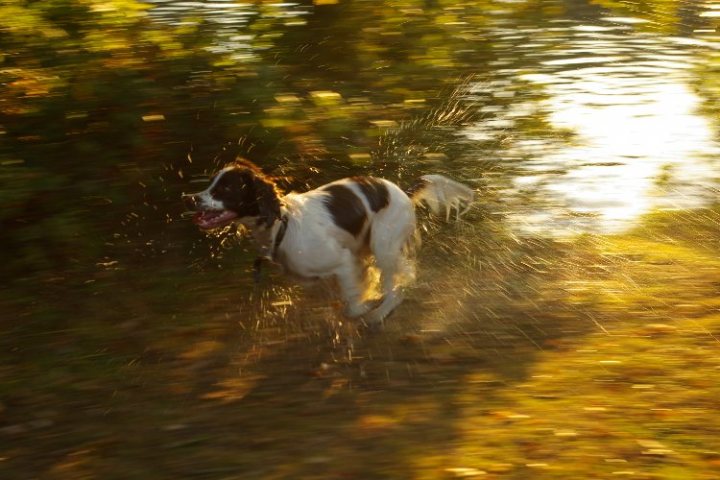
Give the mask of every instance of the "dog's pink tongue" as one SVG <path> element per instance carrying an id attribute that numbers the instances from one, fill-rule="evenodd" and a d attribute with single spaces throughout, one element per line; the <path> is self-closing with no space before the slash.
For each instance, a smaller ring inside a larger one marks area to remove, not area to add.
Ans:
<path id="1" fill-rule="evenodd" d="M 201 225 L 203 222 L 203 212 L 198 212 L 193 215 L 192 220 L 196 225 Z"/>
<path id="2" fill-rule="evenodd" d="M 204 212 L 197 212 L 193 217 L 193 221 L 198 227 L 206 229 L 214 227 L 214 220 L 221 215 L 216 213 Z"/>
<path id="3" fill-rule="evenodd" d="M 231 222 L 238 215 L 233 212 L 225 210 L 226 211 L 210 212 L 206 211 L 196 213 L 193 217 L 193 222 L 201 228 L 205 229 L 209 229 L 221 227 Z"/>

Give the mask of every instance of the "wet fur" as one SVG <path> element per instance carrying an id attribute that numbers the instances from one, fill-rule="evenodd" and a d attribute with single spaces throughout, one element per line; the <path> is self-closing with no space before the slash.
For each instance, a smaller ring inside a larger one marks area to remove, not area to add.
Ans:
<path id="1" fill-rule="evenodd" d="M 415 277 L 414 253 L 417 239 L 415 204 L 426 202 L 434 212 L 445 208 L 448 220 L 452 210 L 457 209 L 457 218 L 466 211 L 473 199 L 472 189 L 440 175 L 426 175 L 410 195 L 388 180 L 371 177 L 355 177 L 343 179 L 304 193 L 279 194 L 273 182 L 252 164 L 241 162 L 226 167 L 215 176 L 205 191 L 185 196 L 186 203 L 196 210 L 229 210 L 237 215 L 234 219 L 250 229 L 263 256 L 282 265 L 286 271 L 305 278 L 336 278 L 345 307 L 345 312 L 350 318 L 362 317 L 367 323 L 378 324 L 402 302 L 402 286 Z M 380 273 L 379 289 L 382 296 L 379 302 L 370 300 L 372 282 L 368 281 L 367 266 L 370 262 Z"/>

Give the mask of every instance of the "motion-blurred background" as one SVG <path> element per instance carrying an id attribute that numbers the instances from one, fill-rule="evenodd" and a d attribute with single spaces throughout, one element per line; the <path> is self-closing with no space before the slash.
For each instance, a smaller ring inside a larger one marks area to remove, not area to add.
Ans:
<path id="1" fill-rule="evenodd" d="M 474 0 L 316 0 L 312 2 L 1 0 L 0 11 L 0 303 L 0 478 L 165 478 L 515 478 L 717 478 L 720 474 L 720 394 L 716 381 L 720 323 L 718 108 L 720 93 L 720 3 L 679 0 Z M 184 217 L 180 193 L 199 190 L 214 170 L 239 156 L 255 161 L 287 190 L 304 190 L 347 175 L 371 174 L 409 185 L 419 174 L 441 173 L 466 182 L 478 190 L 478 204 L 460 225 L 444 225 L 422 215 L 425 245 L 419 256 L 420 278 L 383 332 L 369 335 L 346 328 L 331 295 L 324 288 L 299 287 L 272 271 L 256 286 L 250 276 L 254 249 L 232 228 L 205 236 Z"/>

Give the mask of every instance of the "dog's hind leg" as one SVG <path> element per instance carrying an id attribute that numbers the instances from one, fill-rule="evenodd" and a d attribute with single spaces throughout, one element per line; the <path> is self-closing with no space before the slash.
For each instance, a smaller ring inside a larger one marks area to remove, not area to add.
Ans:
<path id="1" fill-rule="evenodd" d="M 403 295 L 400 290 L 396 290 L 385 296 L 381 304 L 369 313 L 363 316 L 363 319 L 366 325 L 371 328 L 375 328 L 382 327 L 384 319 L 396 308 L 403 302 Z"/>
<path id="2" fill-rule="evenodd" d="M 371 303 L 364 301 L 366 287 L 363 275 L 362 268 L 354 254 L 347 249 L 343 255 L 341 265 L 337 268 L 335 272 L 340 288 L 342 298 L 345 303 L 345 314 L 352 318 L 361 316 L 367 313 L 372 307 Z"/>
<path id="3" fill-rule="evenodd" d="M 414 278 L 414 268 L 411 261 L 404 256 L 403 252 L 397 252 L 397 255 L 382 255 L 376 258 L 376 263 L 381 273 L 381 288 L 383 297 L 380 305 L 364 317 L 365 322 L 370 326 L 377 326 L 382 325 L 383 320 L 397 307 L 402 303 L 403 299 L 402 284 L 410 279 Z"/>
<path id="4" fill-rule="evenodd" d="M 375 252 L 375 263 L 381 274 L 381 292 L 383 296 L 380 305 L 364 317 L 365 322 L 372 326 L 381 325 L 384 319 L 398 306 L 403 302 L 402 286 L 415 279 L 415 264 L 410 255 L 411 249 L 408 248 L 408 243 L 412 241 L 414 236 L 414 231 L 410 231 L 411 238 L 403 238 L 405 235 L 398 235 L 397 240 Z"/>

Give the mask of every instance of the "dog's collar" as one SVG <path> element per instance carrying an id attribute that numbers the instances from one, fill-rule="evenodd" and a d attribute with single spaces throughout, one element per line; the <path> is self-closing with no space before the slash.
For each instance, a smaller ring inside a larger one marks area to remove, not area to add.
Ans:
<path id="1" fill-rule="evenodd" d="M 265 255 L 258 256 L 255 260 L 253 266 L 253 276 L 256 283 L 259 283 L 262 267 L 263 260 L 268 260 L 275 262 L 278 250 L 283 240 L 287 230 L 288 220 L 288 216 L 284 213 L 279 219 L 274 222 L 273 229 L 275 229 L 275 225 L 279 223 L 273 235 L 271 235 L 271 240 L 270 251 Z"/>
<path id="2" fill-rule="evenodd" d="M 288 216 L 284 213 L 279 219 L 280 224 L 277 229 L 273 239 L 269 257 L 271 261 L 275 261 L 276 257 L 277 251 L 284 238 L 285 234 L 287 230 L 288 222 Z"/>

